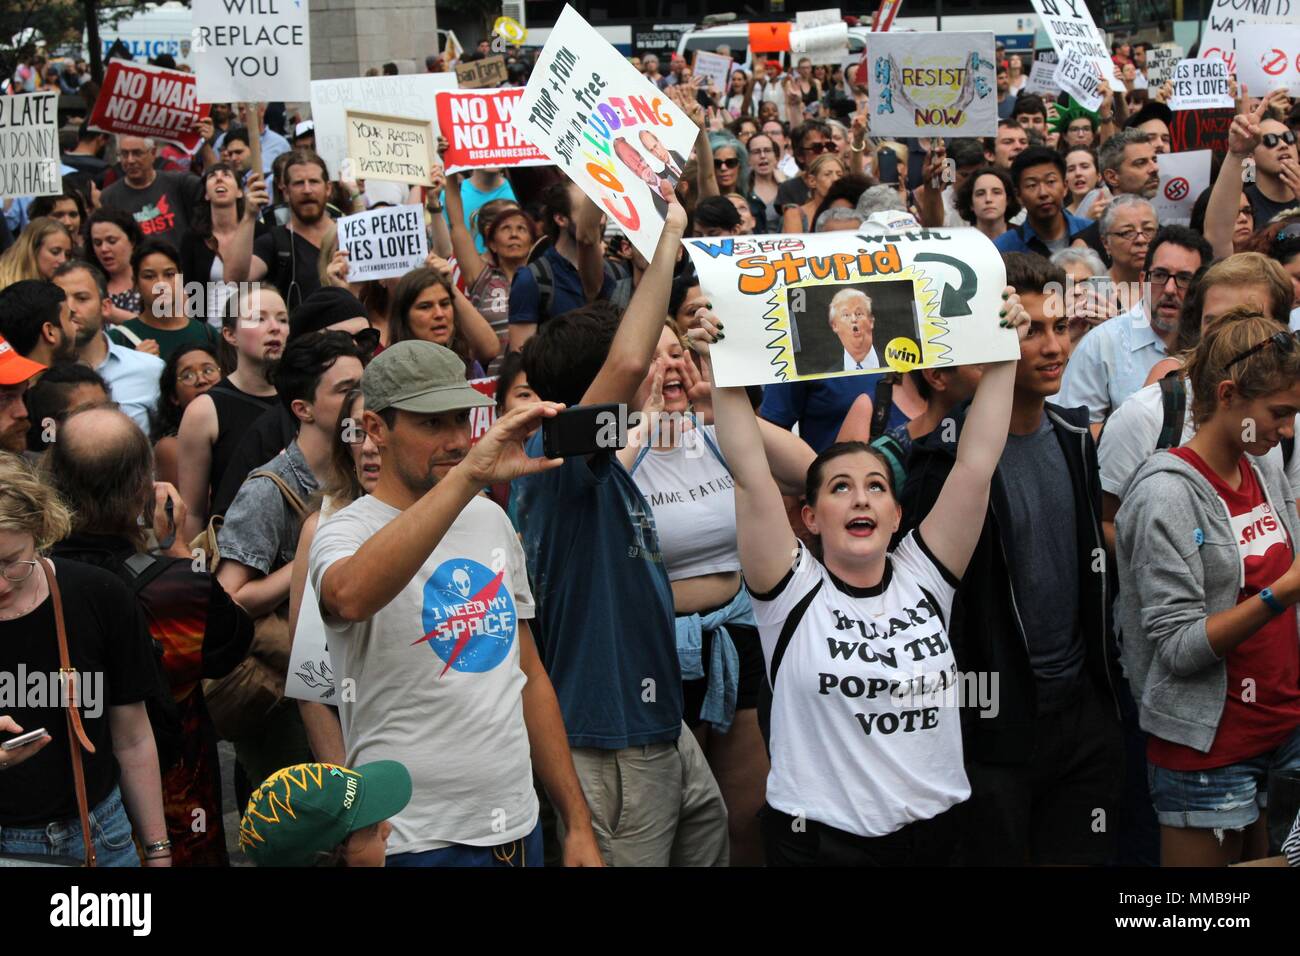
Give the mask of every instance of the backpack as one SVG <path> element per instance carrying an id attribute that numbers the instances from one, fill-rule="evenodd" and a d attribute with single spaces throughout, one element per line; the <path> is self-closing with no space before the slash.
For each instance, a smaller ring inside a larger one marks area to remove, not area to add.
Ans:
<path id="1" fill-rule="evenodd" d="M 1172 370 L 1159 381 L 1162 397 L 1163 413 L 1162 424 L 1156 447 L 1156 451 L 1179 446 L 1186 413 L 1186 386 L 1180 370 Z M 1284 470 L 1288 468 L 1295 449 L 1295 436 L 1284 436 L 1281 443 Z"/>
<path id="2" fill-rule="evenodd" d="M 554 295 L 554 275 L 552 266 L 545 256 L 539 256 L 526 266 L 538 285 L 539 295 L 537 314 L 539 324 L 551 317 L 551 311 Z"/>
<path id="3" fill-rule="evenodd" d="M 274 285 L 282 291 L 286 305 L 291 312 L 301 304 L 303 297 L 296 273 L 296 260 L 293 247 L 293 235 L 291 227 L 287 226 L 272 228 L 271 235 L 275 251 L 276 261 L 270 276 Z"/>

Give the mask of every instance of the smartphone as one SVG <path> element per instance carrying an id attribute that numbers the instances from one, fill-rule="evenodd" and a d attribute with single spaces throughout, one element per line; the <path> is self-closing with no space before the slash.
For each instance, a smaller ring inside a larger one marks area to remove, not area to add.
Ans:
<path id="1" fill-rule="evenodd" d="M 549 458 L 588 455 L 603 451 L 615 451 L 627 445 L 627 423 L 617 403 L 573 407 L 543 420 L 543 454 Z"/>
<path id="2" fill-rule="evenodd" d="M 893 150 L 883 146 L 878 150 L 876 163 L 877 179 L 879 184 L 897 184 L 899 180 L 898 161 L 897 155 Z"/>
<path id="3" fill-rule="evenodd" d="M 35 742 L 47 735 L 47 731 L 43 728 L 41 728 L 12 738 L 0 744 L 0 750 L 9 751 L 14 750 Z"/>

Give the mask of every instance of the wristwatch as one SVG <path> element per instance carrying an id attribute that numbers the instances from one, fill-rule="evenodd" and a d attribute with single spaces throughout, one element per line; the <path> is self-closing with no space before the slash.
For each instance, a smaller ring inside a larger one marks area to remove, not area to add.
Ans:
<path id="1" fill-rule="evenodd" d="M 1283 613 L 1286 609 L 1285 605 L 1278 601 L 1269 586 L 1260 591 L 1258 595 L 1266 606 L 1275 614 Z"/>

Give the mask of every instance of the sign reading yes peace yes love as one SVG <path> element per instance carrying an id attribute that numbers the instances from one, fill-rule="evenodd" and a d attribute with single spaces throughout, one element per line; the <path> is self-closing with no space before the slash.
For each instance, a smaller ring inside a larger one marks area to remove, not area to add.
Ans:
<path id="1" fill-rule="evenodd" d="M 974 229 L 886 229 L 875 235 L 834 232 L 814 235 L 695 238 L 684 242 L 716 314 L 725 318 L 726 339 L 710 348 L 715 379 L 723 387 L 818 379 L 847 374 L 1013 360 L 1020 354 L 1015 332 L 998 326 L 1006 272 L 1000 255 L 989 240 Z"/>
<path id="2" fill-rule="evenodd" d="M 700 130 L 663 92 L 645 78 L 571 7 L 566 6 L 541 52 L 512 120 L 524 142 L 532 143 L 555 162 L 624 232 L 646 259 L 651 258 L 665 222 L 669 204 L 677 202 L 674 190 Z"/>

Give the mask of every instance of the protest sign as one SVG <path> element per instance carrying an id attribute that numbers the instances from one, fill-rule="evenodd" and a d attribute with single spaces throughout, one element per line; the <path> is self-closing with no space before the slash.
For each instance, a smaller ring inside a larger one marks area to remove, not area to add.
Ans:
<path id="1" fill-rule="evenodd" d="M 1101 76 L 1098 72 L 1094 60 L 1086 58 L 1075 49 L 1070 49 L 1065 53 L 1054 74 L 1057 83 L 1062 91 L 1069 94 L 1072 99 L 1085 109 L 1096 112 L 1104 99 L 1100 88 Z"/>
<path id="2" fill-rule="evenodd" d="M 52 195 L 60 194 L 63 190 L 58 132 L 57 106 L 59 95 L 56 91 L 0 96 L 0 198 Z"/>
<path id="3" fill-rule="evenodd" d="M 352 162 L 352 175 L 358 179 L 406 183 L 413 185 L 428 185 L 432 182 L 431 167 L 437 164 L 434 126 L 432 121 L 359 112 L 348 110 L 345 118 L 347 130 L 348 155 Z"/>
<path id="4" fill-rule="evenodd" d="M 332 176 L 337 176 L 341 164 L 347 155 L 347 134 L 345 114 L 348 109 L 427 120 L 434 123 L 435 139 L 438 132 L 435 95 L 440 90 L 457 89 L 456 74 L 444 72 L 375 77 L 320 80 L 311 82 L 310 98 L 316 137 L 316 151 L 325 161 Z"/>
<path id="5" fill-rule="evenodd" d="M 193 36 L 192 51 L 200 101 L 208 103 L 304 100 L 310 95 L 311 57 L 309 37 L 309 0 L 193 0 Z"/>
<path id="6" fill-rule="evenodd" d="M 632 243 L 647 259 L 652 257 L 670 205 L 678 201 L 674 190 L 700 131 L 681 109 L 639 73 L 571 7 L 566 6 L 541 52 L 512 120 L 524 140 L 535 144 L 620 226 Z"/>
<path id="7" fill-rule="evenodd" d="M 198 120 L 208 114 L 209 104 L 198 105 L 197 77 L 192 73 L 113 59 L 105 71 L 104 83 L 87 124 L 89 128 L 111 133 L 155 138 L 178 144 L 188 152 L 194 152 L 202 138 L 197 129 Z"/>
<path id="8" fill-rule="evenodd" d="M 871 32 L 889 32 L 903 0 L 882 0 L 873 15 L 871 26 Z"/>
<path id="9" fill-rule="evenodd" d="M 399 205 L 379 208 L 341 218 L 337 221 L 339 248 L 348 254 L 348 281 L 353 282 L 399 277 L 424 264 L 428 251 L 422 207 L 417 205 Z"/>
<path id="10" fill-rule="evenodd" d="M 837 8 L 826 8 L 817 10 L 797 12 L 795 16 L 796 25 L 802 29 L 825 25 L 833 25 L 843 21 L 841 10 Z"/>
<path id="11" fill-rule="evenodd" d="M 338 697 L 331 656 L 327 644 L 327 634 L 316 593 L 309 579 L 305 586 L 294 633 L 285 684 L 285 695 L 289 698 L 337 705 Z"/>
<path id="12" fill-rule="evenodd" d="M 1294 29 L 1298 9 L 1295 0 L 1213 0 L 1200 41 L 1199 59 L 1220 59 L 1226 62 L 1229 74 L 1237 73 L 1236 54 L 1236 39 L 1244 26 L 1259 24 L 1285 24 Z"/>
<path id="13" fill-rule="evenodd" d="M 552 161 L 535 146 L 523 140 L 519 130 L 511 121 L 523 92 L 523 88 L 506 88 L 496 90 L 474 91 L 440 91 L 437 95 L 438 124 L 449 142 L 449 147 L 442 157 L 446 173 L 483 168 L 549 165 Z"/>
<path id="14" fill-rule="evenodd" d="M 848 41 L 847 24 L 842 20 L 835 22 L 808 26 L 798 25 L 789 32 L 789 45 L 793 62 L 806 58 L 814 64 L 826 64 L 835 63 L 848 54 Z"/>
<path id="15" fill-rule="evenodd" d="M 455 66 L 459 86 L 463 89 L 475 89 L 500 86 L 508 81 L 508 73 L 503 56 L 497 55 Z"/>
<path id="16" fill-rule="evenodd" d="M 1123 90 L 1123 82 L 1104 39 L 1083 0 L 1030 0 L 1061 60 L 1065 61 L 1068 50 L 1074 49 L 1085 58 L 1094 62 L 1098 73 L 1108 79 L 1113 90 Z"/>
<path id="17" fill-rule="evenodd" d="M 1197 199 L 1210 184 L 1212 150 L 1207 149 L 1188 152 L 1163 154 L 1159 158 L 1160 184 L 1158 193 L 1153 201 L 1157 215 L 1157 220 L 1161 225 L 1176 224 L 1184 225 L 1189 224 L 1193 207 Z"/>
<path id="18" fill-rule="evenodd" d="M 1285 27 L 1244 24 L 1236 32 L 1236 76 L 1238 83 L 1244 83 L 1253 96 L 1263 96 L 1277 89 L 1285 89 L 1292 97 L 1300 95 L 1300 23 Z"/>
<path id="19" fill-rule="evenodd" d="M 1182 47 L 1176 44 L 1166 43 L 1148 50 L 1146 55 L 1147 69 L 1147 80 L 1150 87 L 1156 89 L 1172 78 L 1174 66 L 1180 60 L 1184 58 L 1184 51 Z"/>
<path id="20" fill-rule="evenodd" d="M 677 50 L 681 37 L 695 27 L 694 23 L 678 23 L 674 24 L 653 24 L 648 27 L 634 28 L 632 40 L 633 53 L 638 56 L 654 55 L 662 61 L 669 59 Z M 665 72 L 668 67 L 664 64 Z"/>
<path id="21" fill-rule="evenodd" d="M 1055 76 L 1057 65 L 1057 56 L 1053 53 L 1049 54 L 1044 53 L 1034 60 L 1029 76 L 1022 92 L 1043 95 L 1058 93 L 1059 88 L 1056 83 Z"/>
<path id="22" fill-rule="evenodd" d="M 1221 156 L 1227 153 L 1228 135 L 1236 108 L 1222 108 L 1178 111 L 1174 113 L 1171 128 L 1171 150 L 1176 153 L 1207 149 Z"/>
<path id="23" fill-rule="evenodd" d="M 701 88 L 705 90 L 714 89 L 725 94 L 728 90 L 729 78 L 735 61 L 729 56 L 702 51 L 696 51 L 693 67 L 695 77 L 700 81 Z"/>
<path id="24" fill-rule="evenodd" d="M 749 22 L 748 27 L 750 53 L 772 53 L 790 50 L 790 36 L 792 25 L 788 22 Z"/>
<path id="25" fill-rule="evenodd" d="M 1169 102 L 1170 110 L 1177 111 L 1234 107 L 1234 101 L 1229 91 L 1229 81 L 1226 62 L 1220 60 L 1183 60 L 1176 64 L 1172 78 L 1173 92 Z"/>
<path id="26" fill-rule="evenodd" d="M 994 37 L 991 32 L 963 33 L 899 33 L 873 35 L 870 45 L 870 125 L 873 135 L 904 137 L 913 136 L 995 136 L 998 121 Z"/>
<path id="27" fill-rule="evenodd" d="M 1015 333 L 998 327 L 1006 271 L 999 253 L 990 241 L 975 229 L 914 229 L 874 234 L 842 232 L 808 235 L 690 239 L 683 241 L 717 314 L 726 317 L 726 340 L 710 348 L 716 384 L 734 386 L 817 379 L 863 371 L 897 370 L 1010 360 L 1020 357 Z"/>
<path id="28" fill-rule="evenodd" d="M 491 427 L 496 422 L 496 405 L 477 407 L 470 409 L 470 445 L 476 443 Z M 487 397 L 495 400 L 498 383 L 498 378 L 494 376 L 469 380 L 468 384 L 476 390 Z"/>

